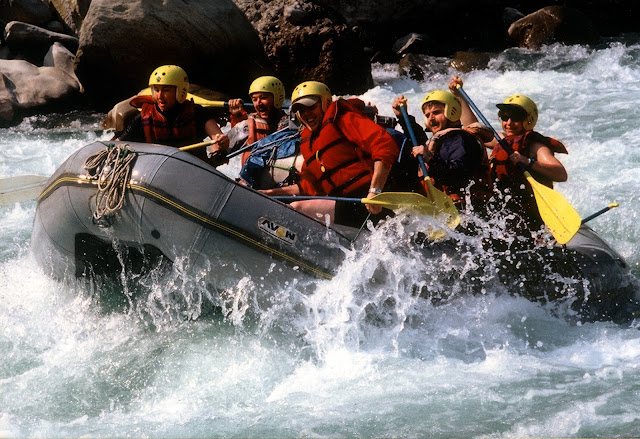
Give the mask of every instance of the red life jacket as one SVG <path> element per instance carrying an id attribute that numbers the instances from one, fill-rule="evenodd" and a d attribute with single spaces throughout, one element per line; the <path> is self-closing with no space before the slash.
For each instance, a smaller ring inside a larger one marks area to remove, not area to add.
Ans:
<path id="1" fill-rule="evenodd" d="M 553 138 L 544 136 L 538 132 L 532 131 L 527 131 L 521 135 L 504 137 L 504 139 L 514 152 L 518 152 L 523 155 L 529 157 L 530 151 L 530 145 L 535 142 L 540 143 L 548 147 L 553 154 L 558 153 L 568 154 L 566 147 L 559 141 Z M 498 180 L 513 180 L 515 186 L 519 186 L 524 182 L 525 178 L 520 170 L 508 159 L 509 155 L 499 143 L 493 149 L 490 159 L 491 168 L 493 177 Z M 539 174 L 534 171 L 530 171 L 533 177 L 539 182 L 551 188 L 553 187 L 553 182 L 549 179 Z"/>
<path id="2" fill-rule="evenodd" d="M 250 114 L 247 118 L 248 130 L 248 137 L 245 143 L 247 145 L 252 144 L 266 137 L 276 131 L 278 127 L 276 126 L 270 126 L 268 122 L 254 114 Z M 241 163 L 244 164 L 250 155 L 252 151 L 245 151 L 241 157 Z M 284 112 L 281 110 L 277 110 L 278 116 L 284 116 Z M 282 119 L 278 117 L 276 124 Z"/>
<path id="3" fill-rule="evenodd" d="M 173 122 L 168 120 L 157 108 L 155 102 L 151 96 L 137 96 L 131 101 L 131 105 L 141 109 L 142 124 L 146 142 L 149 143 L 156 143 L 173 146 L 184 146 L 198 142 L 197 129 L 195 115 L 195 107 L 193 101 L 186 101 L 180 105 L 180 112 Z"/>
<path id="4" fill-rule="evenodd" d="M 393 145 L 397 150 L 397 145 L 386 131 L 364 116 L 350 103 L 342 98 L 331 104 L 325 113 L 321 129 L 318 134 L 313 134 L 305 127 L 302 132 L 300 150 L 304 160 L 300 184 L 302 193 L 310 195 L 324 195 L 339 196 L 353 194 L 366 195 L 373 174 L 374 160 L 366 150 L 346 139 L 337 124 L 337 119 L 346 112 L 355 112 L 363 118 L 362 130 L 369 132 L 361 134 L 363 139 L 374 129 L 383 131 Z"/>
<path id="5" fill-rule="evenodd" d="M 475 134 L 475 131 L 458 128 L 450 131 L 439 138 L 436 148 L 437 155 L 443 140 L 450 135 L 454 135 L 473 136 L 473 141 L 477 143 L 481 161 L 476 171 L 471 178 L 472 184 L 464 184 L 469 187 L 469 194 L 470 200 L 475 209 L 479 209 L 490 199 L 493 194 L 493 188 L 488 155 L 482 139 Z M 450 197 L 460 211 L 466 207 L 466 187 L 445 185 L 432 178 L 432 181 L 435 187 L 441 190 Z M 422 184 L 425 193 L 428 189 L 423 179 Z"/>

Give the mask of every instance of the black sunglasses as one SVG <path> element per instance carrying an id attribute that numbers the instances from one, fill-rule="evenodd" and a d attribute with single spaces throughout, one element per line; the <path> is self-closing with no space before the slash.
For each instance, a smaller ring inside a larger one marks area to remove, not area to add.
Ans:
<path id="1" fill-rule="evenodd" d="M 526 115 L 514 114 L 509 113 L 500 111 L 498 114 L 499 118 L 503 121 L 506 122 L 510 119 L 514 122 L 522 122 L 526 119 Z"/>

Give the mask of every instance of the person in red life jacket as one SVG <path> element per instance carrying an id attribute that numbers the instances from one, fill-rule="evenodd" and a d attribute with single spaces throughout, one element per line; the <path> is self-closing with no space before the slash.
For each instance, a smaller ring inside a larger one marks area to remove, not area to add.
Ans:
<path id="1" fill-rule="evenodd" d="M 122 132 L 114 140 L 154 143 L 178 147 L 199 143 L 207 136 L 219 144 L 218 147 L 225 148 L 228 143 L 213 115 L 205 108 L 187 99 L 189 84 L 188 76 L 181 67 L 174 65 L 163 65 L 154 70 L 149 80 L 152 95 L 139 95 L 131 100 L 131 105 L 142 110 Z M 207 162 L 208 159 L 205 147 L 188 151 Z"/>
<path id="2" fill-rule="evenodd" d="M 273 76 L 263 76 L 254 80 L 249 88 L 249 95 L 255 108 L 255 113 L 248 114 L 244 109 L 244 103 L 242 99 L 229 99 L 229 106 L 231 129 L 227 134 L 230 146 L 228 152 L 233 152 L 245 145 L 253 144 L 278 130 L 289 126 L 289 118 L 282 108 L 285 98 L 285 90 L 281 81 Z M 251 151 L 245 151 L 242 156 L 242 163 L 245 163 Z"/>
<path id="3" fill-rule="evenodd" d="M 436 90 L 427 94 L 422 101 L 421 106 L 427 131 L 433 134 L 430 140 L 412 116 L 409 117 L 418 145 L 413 148 L 413 156 L 422 155 L 434 186 L 447 194 L 459 210 L 465 209 L 468 196 L 474 209 L 481 212 L 492 193 L 492 185 L 490 179 L 488 157 L 483 143 L 492 137 L 490 130 L 477 124 L 463 129 L 461 122 L 462 109 L 460 100 L 450 92 L 442 90 Z M 400 116 L 400 105 L 407 105 L 407 101 L 402 95 L 394 100 L 392 107 L 395 114 Z M 398 117 L 404 132 L 408 132 L 403 118 Z M 423 191 L 428 190 L 424 184 Z"/>
<path id="4" fill-rule="evenodd" d="M 490 161 L 492 173 L 498 190 L 503 194 L 508 194 L 501 203 L 517 214 L 517 221 L 509 226 L 525 230 L 535 231 L 540 229 L 544 224 L 540 216 L 531 185 L 527 183 L 523 173 L 517 165 L 522 164 L 535 180 L 549 187 L 553 188 L 553 182 L 565 182 L 568 178 L 567 171 L 554 154 L 568 152 L 565 146 L 557 140 L 543 135 L 533 130 L 538 120 L 538 108 L 534 101 L 522 94 L 515 94 L 510 96 L 497 106 L 503 132 L 502 136 L 512 150 L 511 155 L 494 139 Z"/>
<path id="5" fill-rule="evenodd" d="M 270 195 L 299 195 L 371 198 L 382 192 L 393 164 L 399 157 L 399 147 L 390 134 L 355 107 L 349 100 L 341 99 L 333 100 L 331 92 L 325 84 L 315 81 L 307 81 L 298 85 L 293 92 L 291 110 L 303 126 L 300 149 L 304 159 L 299 184 L 262 191 Z M 367 204 L 319 199 L 293 202 L 291 207 L 322 221 L 359 227 L 371 215 L 374 222 L 386 217 L 380 206 Z"/>

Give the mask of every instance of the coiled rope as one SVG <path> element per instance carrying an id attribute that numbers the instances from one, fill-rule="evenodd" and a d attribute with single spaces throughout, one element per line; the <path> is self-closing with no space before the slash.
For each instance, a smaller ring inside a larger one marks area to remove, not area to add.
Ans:
<path id="1" fill-rule="evenodd" d="M 130 179 L 132 163 L 136 159 L 136 154 L 127 144 L 119 144 L 117 145 L 108 145 L 107 148 L 87 158 L 83 166 L 89 173 L 97 178 L 98 182 L 98 190 L 96 196 L 93 216 L 96 221 L 100 221 L 104 217 L 112 214 L 119 210 L 123 207 L 127 185 Z"/>

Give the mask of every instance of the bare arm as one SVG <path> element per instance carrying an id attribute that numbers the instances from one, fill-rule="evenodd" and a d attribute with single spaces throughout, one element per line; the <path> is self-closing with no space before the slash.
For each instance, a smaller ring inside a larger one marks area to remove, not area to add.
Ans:
<path id="1" fill-rule="evenodd" d="M 374 162 L 374 167 L 373 174 L 370 187 L 380 189 L 384 188 L 384 186 L 388 177 L 391 167 L 383 162 L 378 160 Z M 367 204 L 366 207 L 369 212 L 373 214 L 377 214 L 381 212 L 382 208 L 383 207 L 370 204 Z M 377 195 L 369 191 L 367 198 L 371 198 Z"/>
<path id="2" fill-rule="evenodd" d="M 298 195 L 301 193 L 299 184 L 295 184 L 287 186 L 279 187 L 271 189 L 259 190 L 266 195 L 272 196 L 281 195 Z"/>
<path id="3" fill-rule="evenodd" d="M 479 122 L 475 115 L 466 101 L 462 96 L 458 90 L 458 84 L 461 88 L 463 86 L 463 82 L 461 78 L 457 76 L 451 78 L 449 85 L 449 90 L 460 100 L 462 109 L 461 122 L 463 126 L 467 126 Z"/>
<path id="4" fill-rule="evenodd" d="M 566 170 L 560 161 L 556 158 L 548 147 L 540 143 L 534 143 L 531 147 L 531 157 L 536 160 L 530 165 L 529 162 L 529 157 L 527 157 L 515 152 L 510 156 L 510 160 L 515 164 L 520 163 L 524 165 L 527 169 L 535 172 L 555 182 L 563 182 L 567 181 L 568 177 Z"/>
<path id="5" fill-rule="evenodd" d="M 229 138 L 223 134 L 217 122 L 213 119 L 209 119 L 205 124 L 205 131 L 214 143 L 210 149 L 210 153 L 216 151 L 219 149 L 226 150 L 229 146 Z"/>

